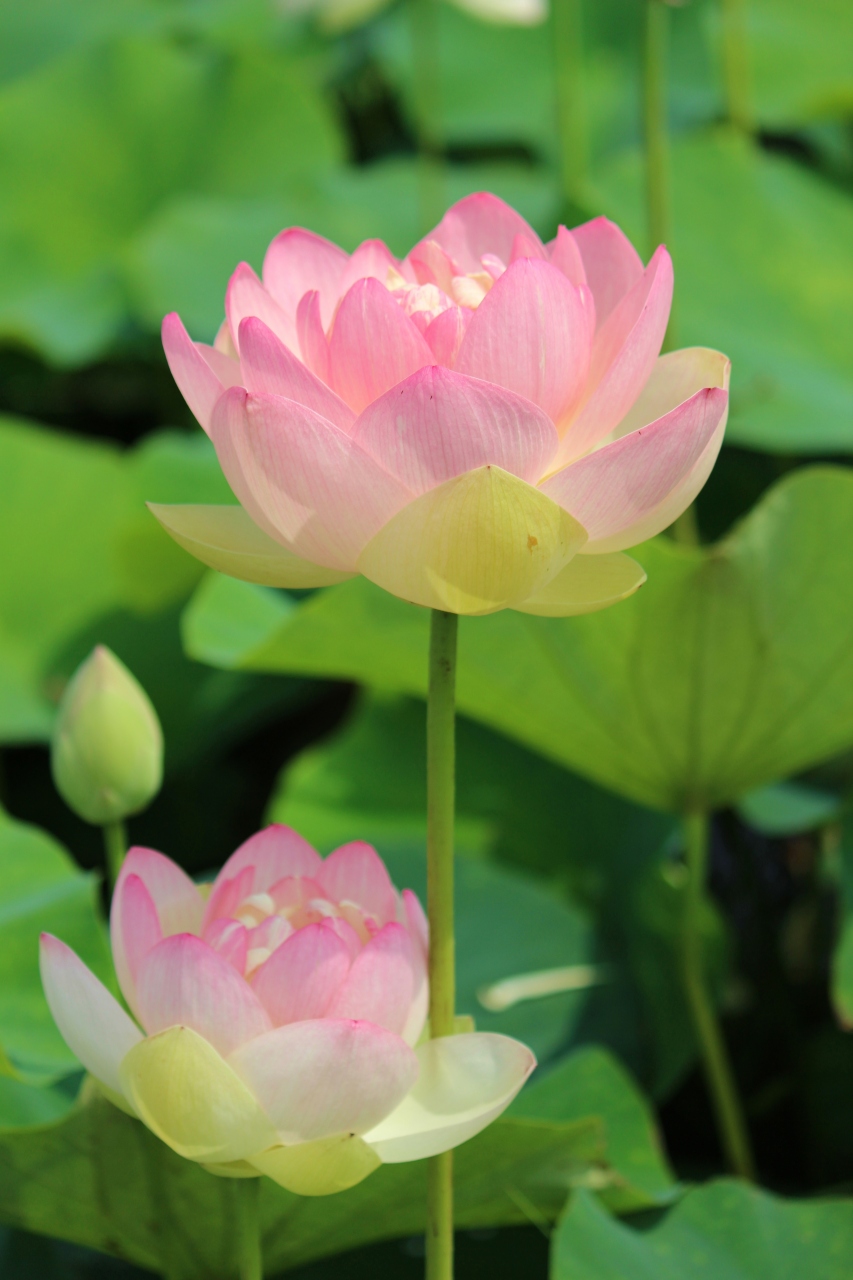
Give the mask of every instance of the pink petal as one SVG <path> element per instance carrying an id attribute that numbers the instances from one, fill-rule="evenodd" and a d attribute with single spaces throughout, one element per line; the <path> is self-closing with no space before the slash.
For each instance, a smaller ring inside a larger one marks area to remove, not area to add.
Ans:
<path id="1" fill-rule="evenodd" d="M 465 307 L 451 306 L 437 316 L 429 324 L 424 335 L 437 363 L 452 368 L 466 331 L 474 312 Z"/>
<path id="2" fill-rule="evenodd" d="M 493 382 L 519 394 L 539 405 L 555 422 L 570 410 L 583 390 L 589 364 L 589 334 L 585 311 L 578 290 L 552 264 L 532 259 L 518 259 L 497 281 L 472 317 L 455 362 L 455 371 Z"/>
<path id="3" fill-rule="evenodd" d="M 377 462 L 415 494 L 423 493 L 448 479 L 484 465 L 494 464 L 534 484 L 546 470 L 559 445 L 556 429 L 550 419 L 531 402 L 500 387 L 434 365 L 417 372 L 369 406 L 357 420 L 352 436 Z"/>
<path id="4" fill-rule="evenodd" d="M 156 907 L 152 897 L 139 875 L 130 873 L 117 883 L 111 906 L 111 938 L 113 959 L 120 987 L 130 1008 L 135 1009 L 135 988 L 140 966 L 144 958 L 162 939 L 163 935 Z"/>
<path id="5" fill-rule="evenodd" d="M 621 299 L 637 284 L 643 273 L 643 262 L 631 243 L 618 226 L 604 217 L 598 217 L 573 229 L 571 234 L 580 253 L 587 281 L 593 292 L 599 324 L 603 323 Z"/>
<path id="6" fill-rule="evenodd" d="M 243 976 L 245 971 L 249 945 L 249 931 L 238 920 L 221 918 L 213 922 L 205 932 L 204 941 Z"/>
<path id="7" fill-rule="evenodd" d="M 451 296 L 454 275 L 458 273 L 452 261 L 436 240 L 424 240 L 409 253 L 408 260 L 419 284 L 434 284 L 446 294 Z"/>
<path id="8" fill-rule="evenodd" d="M 317 878 L 331 902 L 351 902 L 383 924 L 396 918 L 396 893 L 384 863 L 373 847 L 362 841 L 354 841 L 339 847 L 323 860 Z"/>
<path id="9" fill-rule="evenodd" d="M 137 983 L 137 999 L 142 1023 L 150 1036 L 173 1026 L 185 1026 L 202 1036 L 222 1054 L 227 1055 L 244 1043 L 270 1029 L 272 1024 L 260 1001 L 244 978 L 225 959 L 199 938 L 187 933 L 164 939 L 144 960 Z"/>
<path id="10" fill-rule="evenodd" d="M 144 1037 L 111 994 L 71 949 L 52 935 L 42 933 L 40 949 L 41 976 L 46 998 L 55 1022 L 67 1045 L 91 1074 L 121 1097 L 123 1093 L 119 1070 L 121 1062 L 129 1050 Z"/>
<path id="11" fill-rule="evenodd" d="M 632 531 L 661 505 L 696 465 L 725 418 L 728 396 L 721 388 L 706 388 L 665 416 L 601 448 L 549 478 L 539 487 L 586 527 L 590 537 L 583 552 L 616 551 L 635 545 L 638 539 Z M 671 523 L 670 519 L 652 532 L 658 532 Z"/>
<path id="12" fill-rule="evenodd" d="M 324 1017 L 350 968 L 350 955 L 346 944 L 335 931 L 323 922 L 301 928 L 281 944 L 253 975 L 252 984 L 255 992 L 264 1005 L 274 1025 Z"/>
<path id="13" fill-rule="evenodd" d="M 121 902 L 123 882 L 131 875 L 139 876 L 155 904 L 164 937 L 179 932 L 199 932 L 204 909 L 204 902 L 197 887 L 185 872 L 173 861 L 155 850 L 134 846 L 128 852 L 116 882 L 113 901 Z M 115 929 L 111 918 L 111 929 L 113 946 L 120 935 L 117 921 Z"/>
<path id="14" fill-rule="evenodd" d="M 465 197 L 450 208 L 435 229 L 426 239 L 437 241 L 464 274 L 481 270 L 482 255 L 489 253 L 498 257 L 505 263 L 509 262 L 516 235 L 521 234 L 532 244 L 542 249 L 538 236 L 520 215 L 502 200 L 490 193 L 482 192 Z M 421 250 L 420 244 L 413 253 Z"/>
<path id="15" fill-rule="evenodd" d="M 275 883 L 266 890 L 275 903 L 277 909 L 286 909 L 299 908 L 312 898 L 324 898 L 325 892 L 321 885 L 314 879 L 300 876 L 288 876 Z"/>
<path id="16" fill-rule="evenodd" d="M 379 1122 L 406 1096 L 418 1076 L 417 1056 L 399 1037 L 379 1027 L 359 1021 L 322 1019 L 292 1023 L 278 1028 L 244 1046 L 230 1058 L 230 1064 L 254 1094 L 275 1125 L 284 1143 L 307 1141 L 338 1133 L 363 1133 Z"/>
<path id="17" fill-rule="evenodd" d="M 323 860 L 310 844 L 291 828 L 282 824 L 272 824 L 250 837 L 235 851 L 220 870 L 216 883 L 223 879 L 231 879 L 248 866 L 254 869 L 251 893 L 266 892 L 282 878 L 294 876 L 315 877 L 323 864 Z"/>
<path id="18" fill-rule="evenodd" d="M 576 286 L 588 283 L 579 247 L 572 233 L 564 226 L 560 224 L 556 239 L 551 241 L 547 247 L 550 254 L 550 262 L 556 267 Z"/>
<path id="19" fill-rule="evenodd" d="M 639 395 L 654 368 L 666 330 L 672 300 L 673 278 L 671 258 L 664 247 L 657 250 L 643 276 L 598 329 L 593 347 L 588 384 L 591 393 L 564 435 L 559 457 L 566 461 L 582 455 L 607 435 L 623 418 Z"/>
<path id="20" fill-rule="evenodd" d="M 295 320 L 300 299 L 310 290 L 317 290 L 320 296 L 320 308 L 324 328 L 330 323 L 340 291 L 339 283 L 349 260 L 346 253 L 331 242 L 312 232 L 296 227 L 281 232 L 270 244 L 263 263 L 263 280 L 266 288 L 287 316 Z"/>
<path id="21" fill-rule="evenodd" d="M 327 1017 L 363 1019 L 401 1035 L 406 1026 L 415 991 L 413 944 L 406 929 L 395 921 L 386 925 L 363 947 L 333 999 L 327 1011 Z"/>
<path id="22" fill-rule="evenodd" d="M 537 236 L 532 239 L 529 235 L 519 232 L 514 238 L 509 261 L 509 265 L 521 258 L 533 258 L 548 260 L 548 255 Z"/>
<path id="23" fill-rule="evenodd" d="M 272 952 L 294 934 L 295 930 L 288 920 L 279 915 L 271 915 L 254 928 L 248 931 L 248 947 L 250 951 L 259 948 L 266 949 Z"/>
<path id="24" fill-rule="evenodd" d="M 326 927 L 332 929 L 346 946 L 350 961 L 354 961 L 362 949 L 362 942 L 355 928 L 348 921 L 341 917 L 329 917 L 323 922 Z"/>
<path id="25" fill-rule="evenodd" d="M 387 289 L 373 278 L 355 283 L 342 300 L 332 330 L 329 343 L 330 381 L 336 392 L 358 413 L 380 395 L 418 369 L 434 362 L 432 352 L 416 327 Z"/>
<path id="26" fill-rule="evenodd" d="M 275 335 L 262 321 L 253 316 L 241 321 L 239 333 L 243 385 L 251 392 L 265 392 L 296 401 L 349 433 L 356 416 L 349 407 L 295 355 Z"/>
<path id="27" fill-rule="evenodd" d="M 295 319 L 295 304 L 292 314 L 287 314 L 267 291 L 250 266 L 245 263 L 240 263 L 230 278 L 226 293 L 225 310 L 233 343 L 239 352 L 239 326 L 244 318 L 254 316 L 262 320 L 293 352 L 298 349 Z"/>
<path id="28" fill-rule="evenodd" d="M 213 437 L 219 459 L 230 481 L 234 460 L 250 489 L 250 515 L 258 522 L 256 507 L 262 520 L 276 530 L 276 536 L 298 555 L 330 568 L 352 569 L 364 545 L 413 497 L 402 485 L 383 470 L 362 448 L 332 423 L 291 400 L 263 394 L 249 395 L 238 388 L 223 395 L 214 414 Z"/>
<path id="29" fill-rule="evenodd" d="M 214 406 L 225 389 L 240 382 L 241 374 L 237 363 L 213 349 L 194 343 L 190 338 L 177 313 L 171 313 L 164 318 L 162 325 L 162 341 L 169 367 L 181 393 L 201 426 L 209 433 L 210 421 Z"/>
<path id="30" fill-rule="evenodd" d="M 208 935 L 209 927 L 215 922 L 223 918 L 228 919 L 233 918 L 240 905 L 253 892 L 254 878 L 254 866 L 245 865 L 234 875 L 224 876 L 225 867 L 217 875 L 207 902 L 201 928 L 201 934 L 206 941 L 210 941 Z"/>
<path id="31" fill-rule="evenodd" d="M 321 320 L 319 291 L 313 290 L 305 294 L 300 301 L 297 308 L 296 324 L 299 346 L 303 361 L 325 384 L 329 380 L 329 355 L 328 344 Z M 327 413 L 335 421 L 343 426 L 342 422 Z"/>
<path id="32" fill-rule="evenodd" d="M 342 299 L 355 283 L 367 279 L 375 279 L 384 287 L 387 282 L 390 268 L 400 272 L 402 266 L 381 240 L 375 239 L 363 242 L 352 254 L 339 282 L 337 295 Z"/>

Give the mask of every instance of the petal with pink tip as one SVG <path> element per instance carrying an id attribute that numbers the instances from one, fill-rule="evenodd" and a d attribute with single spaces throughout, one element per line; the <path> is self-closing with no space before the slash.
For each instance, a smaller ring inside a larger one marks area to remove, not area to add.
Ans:
<path id="1" fill-rule="evenodd" d="M 342 300 L 334 322 L 329 342 L 330 382 L 337 393 L 358 413 L 380 395 L 434 359 L 430 348 L 411 320 L 384 286 L 374 279 L 365 279 L 355 283 Z"/>
<path id="2" fill-rule="evenodd" d="M 394 270 L 402 274 L 402 266 L 382 241 L 377 239 L 363 241 L 351 256 L 342 274 L 338 287 L 338 296 L 342 299 L 355 283 L 368 279 L 375 279 L 384 287 L 388 280 L 390 270 Z"/>
<path id="3" fill-rule="evenodd" d="M 339 847 L 323 860 L 316 877 L 329 899 L 335 902 L 347 901 L 355 904 L 382 924 L 394 919 L 396 912 L 396 894 L 384 863 L 372 846 L 362 841 L 354 841 Z"/>
<path id="4" fill-rule="evenodd" d="M 339 915 L 335 917 L 329 917 L 323 922 L 326 928 L 332 929 L 345 944 L 351 963 L 360 954 L 362 947 L 362 941 L 353 925 Z"/>
<path id="5" fill-rule="evenodd" d="M 365 946 L 355 960 L 328 1008 L 327 1017 L 363 1019 L 401 1035 L 406 1026 L 414 995 L 413 945 L 406 929 L 395 921 L 384 926 Z"/>
<path id="6" fill-rule="evenodd" d="M 233 492 L 253 523 L 269 538 L 278 545 L 286 545 L 287 541 L 267 517 L 254 496 L 235 445 L 235 440 L 243 429 L 246 410 L 247 392 L 239 387 L 224 394 L 217 403 L 211 422 L 210 433 L 221 469 Z M 212 544 L 217 550 L 225 535 L 220 530 L 219 540 L 215 536 Z M 247 549 L 249 554 L 253 554 L 251 541 Z M 210 542 L 210 538 L 201 538 L 202 544 Z M 250 572 L 256 567 L 251 565 Z M 293 554 L 292 548 L 286 547 Z"/>
<path id="7" fill-rule="evenodd" d="M 584 525 L 589 535 L 584 553 L 619 551 L 636 544 L 635 532 L 689 474 L 724 421 L 728 397 L 723 389 L 704 389 L 660 419 L 606 445 L 550 477 L 539 487 Z"/>
<path id="8" fill-rule="evenodd" d="M 518 232 L 514 238 L 509 261 L 509 265 L 521 258 L 533 258 L 548 260 L 548 255 L 538 238 L 531 239 L 529 235 Z"/>
<path id="9" fill-rule="evenodd" d="M 200 929 L 204 908 L 204 902 L 197 887 L 186 873 L 173 861 L 155 850 L 134 846 L 129 850 L 117 879 L 112 902 L 122 903 L 121 889 L 126 878 L 134 874 L 142 880 L 155 905 L 164 937 L 180 932 L 197 933 Z M 117 919 L 114 924 L 111 912 L 111 946 L 121 945 L 121 931 Z"/>
<path id="10" fill-rule="evenodd" d="M 219 918 L 211 924 L 205 932 L 204 941 L 229 963 L 239 974 L 244 975 L 249 947 L 249 931 L 238 920 Z"/>
<path id="11" fill-rule="evenodd" d="M 291 549 L 301 558 L 345 572 L 353 569 L 361 549 L 413 496 L 401 483 L 382 469 L 360 446 L 331 423 L 294 401 L 264 394 L 250 395 L 236 388 L 222 397 L 214 415 L 213 438 L 224 469 L 231 454 L 220 443 L 227 430 L 233 454 L 251 490 L 253 503 Z"/>
<path id="12" fill-rule="evenodd" d="M 209 942 L 208 932 L 211 925 L 222 918 L 230 919 L 235 916 L 240 904 L 253 892 L 255 871 L 253 866 L 247 864 L 234 874 L 226 876 L 224 867 L 216 877 L 206 905 L 201 930 L 202 937 Z"/>
<path id="13" fill-rule="evenodd" d="M 643 275 L 642 260 L 632 244 L 617 225 L 604 217 L 599 217 L 572 229 L 571 234 L 581 256 L 586 279 L 593 292 L 599 325 L 603 323 L 621 300 L 632 290 Z"/>
<path id="14" fill-rule="evenodd" d="M 225 1056 L 247 1041 L 269 1030 L 272 1024 L 260 1001 L 244 978 L 221 956 L 198 937 L 183 934 L 167 938 L 149 953 L 142 965 L 137 982 L 137 1000 L 141 1021 L 150 1036 L 173 1026 L 189 1027 Z"/>
<path id="15" fill-rule="evenodd" d="M 520 234 L 532 244 L 542 248 L 538 236 L 524 219 L 504 201 L 488 192 L 473 193 L 459 201 L 447 211 L 439 224 L 425 239 L 437 241 L 464 274 L 481 270 L 481 260 L 484 254 L 491 253 L 506 263 L 510 260 L 515 237 Z"/>
<path id="16" fill-rule="evenodd" d="M 162 325 L 162 341 L 169 367 L 181 393 L 202 428 L 209 433 L 211 416 L 217 400 L 228 387 L 241 383 L 241 374 L 239 364 L 211 348 L 192 342 L 177 313 L 171 313 L 164 318 Z"/>
<path id="17" fill-rule="evenodd" d="M 58 1028 L 68 1046 L 91 1074 L 121 1098 L 123 1091 L 119 1070 L 123 1058 L 144 1036 L 111 994 L 71 949 L 52 935 L 42 933 L 40 951 L 41 977 L 47 1001 Z"/>
<path id="18" fill-rule="evenodd" d="M 566 461 L 581 456 L 613 430 L 637 399 L 653 371 L 667 327 L 672 299 L 673 281 L 672 263 L 667 251 L 662 246 L 655 254 L 641 279 L 630 293 L 622 299 L 595 335 L 589 373 L 588 388 L 592 391 L 563 436 L 560 457 Z"/>
<path id="19" fill-rule="evenodd" d="M 577 289 L 552 264 L 534 259 L 519 259 L 496 281 L 469 324 L 455 363 L 455 371 L 493 382 L 533 401 L 555 422 L 572 408 L 584 388 L 590 359 L 589 332 L 585 311 Z"/>
<path id="20" fill-rule="evenodd" d="M 244 318 L 254 316 L 261 320 L 292 350 L 296 350 L 298 345 L 295 321 L 295 307 L 292 315 L 286 313 L 266 289 L 250 266 L 245 262 L 239 264 L 231 277 L 226 291 L 225 310 L 234 347 L 239 351 L 239 327 Z"/>
<path id="21" fill-rule="evenodd" d="M 254 868 L 252 893 L 265 892 L 285 877 L 304 877 L 315 878 L 323 863 L 320 856 L 307 841 L 291 828 L 283 824 L 271 824 L 245 841 L 229 858 L 220 871 L 217 880 L 234 877 L 246 867 Z"/>
<path id="22" fill-rule="evenodd" d="M 324 1017 L 350 968 L 350 958 L 347 946 L 334 930 L 319 922 L 300 929 L 281 944 L 253 975 L 252 986 L 276 1026 L 298 1021 Z"/>
<path id="23" fill-rule="evenodd" d="M 396 477 L 414 494 L 423 493 L 450 478 L 491 463 L 533 484 L 545 472 L 559 445 L 556 429 L 548 416 L 528 400 L 492 384 L 434 365 L 417 372 L 369 406 L 357 420 L 352 436 L 384 469 Z"/>
<path id="24" fill-rule="evenodd" d="M 111 906 L 111 926 L 113 959 L 120 987 L 131 1009 L 135 1009 L 135 996 L 136 982 L 141 964 L 147 954 L 161 941 L 163 936 L 156 907 L 152 897 L 139 875 L 131 873 L 117 883 Z"/>
<path id="25" fill-rule="evenodd" d="M 433 319 L 428 326 L 424 335 L 437 363 L 452 368 L 469 323 L 474 313 L 468 307 L 450 306 Z"/>
<path id="26" fill-rule="evenodd" d="M 322 322 L 320 307 L 320 297 L 317 289 L 304 294 L 297 307 L 296 323 L 299 346 L 303 361 L 313 373 L 325 383 L 329 381 L 329 356 L 328 343 Z"/>
<path id="27" fill-rule="evenodd" d="M 590 556 L 578 555 L 548 583 L 522 602 L 514 606 L 516 611 L 544 617 L 560 617 L 577 616 L 598 611 L 620 602 L 636 592 L 645 583 L 647 575 L 641 565 L 626 555 L 617 552 Z"/>
<path id="28" fill-rule="evenodd" d="M 577 286 L 588 283 L 579 247 L 572 234 L 565 226 L 559 225 L 556 238 L 546 246 L 552 264 L 560 270 L 571 282 Z"/>
<path id="29" fill-rule="evenodd" d="M 418 1066 L 414 1051 L 392 1032 L 365 1022 L 329 1018 L 285 1024 L 244 1046 L 230 1057 L 230 1063 L 271 1118 L 284 1142 L 304 1142 L 338 1133 L 360 1133 L 379 1123 L 405 1096 L 417 1077 Z"/>
<path id="30" fill-rule="evenodd" d="M 340 291 L 339 284 L 349 260 L 347 254 L 335 244 L 316 234 L 295 226 L 281 232 L 268 246 L 263 265 L 263 281 L 266 288 L 287 316 L 295 319 L 300 299 L 310 290 L 319 291 L 320 307 L 324 327 L 330 323 Z"/>
<path id="31" fill-rule="evenodd" d="M 676 350 L 659 357 L 648 381 L 629 411 L 614 430 L 614 437 L 618 438 L 659 419 L 689 399 L 703 388 L 716 387 L 728 390 L 732 362 L 724 355 L 714 349 L 695 347 Z"/>
<path id="32" fill-rule="evenodd" d="M 243 370 L 243 385 L 251 392 L 265 392 L 296 401 L 317 413 L 345 431 L 349 431 L 355 420 L 354 412 L 288 348 L 281 342 L 264 322 L 255 317 L 248 317 L 241 322 L 239 333 L 241 366 Z"/>
<path id="33" fill-rule="evenodd" d="M 408 260 L 419 284 L 434 284 L 449 296 L 452 292 L 453 278 L 457 273 L 452 261 L 436 240 L 428 240 L 421 241 L 408 255 Z"/>

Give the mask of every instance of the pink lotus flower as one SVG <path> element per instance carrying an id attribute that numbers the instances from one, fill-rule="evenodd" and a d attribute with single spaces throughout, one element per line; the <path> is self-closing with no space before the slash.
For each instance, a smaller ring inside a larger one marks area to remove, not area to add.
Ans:
<path id="1" fill-rule="evenodd" d="M 353 1186 L 380 1165 L 429 1157 L 466 1141 L 505 1109 L 536 1063 L 527 1047 L 502 1035 L 473 1033 L 422 1041 L 428 1003 L 426 919 L 414 893 L 397 893 L 377 852 L 360 841 L 341 847 L 324 860 L 291 828 L 273 825 L 245 842 L 224 865 L 206 897 L 175 863 L 153 850 L 133 848 L 116 883 L 110 922 L 115 972 L 135 1022 L 69 947 L 49 934 L 42 937 L 42 978 L 50 1009 L 69 1047 L 117 1105 L 137 1116 L 177 1153 L 226 1176 L 257 1176 L 261 1173 L 299 1194 L 327 1194 Z"/>
<path id="2" fill-rule="evenodd" d="M 623 551 L 665 528 L 689 505 L 706 480 L 721 445 L 727 411 L 728 360 L 718 352 L 696 347 L 659 356 L 670 310 L 673 281 L 670 257 L 662 245 L 646 267 L 618 227 L 601 217 L 543 243 L 522 218 L 496 197 L 481 193 L 461 200 L 401 262 L 379 241 L 364 242 L 352 255 L 298 227 L 283 231 L 267 249 L 262 281 L 243 263 L 228 285 L 225 323 L 213 348 L 191 341 L 176 314 L 164 320 L 163 339 L 170 367 L 189 405 L 210 436 L 240 507 L 152 507 L 171 535 L 205 563 L 240 578 L 282 586 L 325 585 L 360 573 L 398 597 L 464 615 L 511 608 L 535 614 L 564 615 L 600 609 L 637 589 L 646 575 Z"/>

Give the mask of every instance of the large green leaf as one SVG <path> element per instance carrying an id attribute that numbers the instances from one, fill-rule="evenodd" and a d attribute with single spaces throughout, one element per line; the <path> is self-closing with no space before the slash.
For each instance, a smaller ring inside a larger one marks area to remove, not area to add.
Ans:
<path id="1" fill-rule="evenodd" d="M 602 613 L 571 619 L 540 619 L 509 611 L 462 622 L 458 691 L 461 710 L 640 803 L 677 811 L 693 805 L 712 807 L 730 803 L 745 791 L 789 775 L 853 743 L 853 595 L 848 588 L 853 547 L 853 473 L 825 466 L 799 471 L 781 481 L 727 540 L 708 549 L 684 548 L 662 537 L 636 550 L 650 581 L 635 597 Z M 185 615 L 185 636 L 191 656 L 232 667 L 332 675 L 423 694 L 426 670 L 427 614 L 358 579 L 311 598 L 296 611 L 278 605 L 275 593 L 210 578 Z M 262 601 L 263 622 L 252 634 L 242 615 L 239 641 L 227 656 L 222 642 L 227 620 L 250 599 Z"/>
<path id="2" fill-rule="evenodd" d="M 853 382 L 848 335 L 853 329 L 853 205 L 841 191 L 788 160 L 762 152 L 743 139 L 720 131 L 704 133 L 679 142 L 673 149 L 673 207 L 671 245 L 675 268 L 674 326 L 677 345 L 712 345 L 732 358 L 732 400 L 727 438 L 732 442 L 778 452 L 829 453 L 853 451 Z M 641 245 L 645 236 L 643 168 L 640 152 L 632 152 L 600 169 L 595 180 L 603 207 Z"/>
<path id="3" fill-rule="evenodd" d="M 0 1135 L 0 1216 L 6 1223 L 85 1244 L 160 1272 L 166 1255 L 175 1280 L 236 1280 L 234 1182 L 214 1176 L 175 1155 L 139 1123 L 95 1096 L 59 1125 Z M 456 1222 L 461 1227 L 488 1227 L 527 1221 L 531 1212 L 546 1221 L 556 1218 L 571 1183 L 585 1178 L 592 1163 L 600 1166 L 605 1156 L 600 1122 L 591 1118 L 573 1122 L 501 1119 L 458 1151 L 455 1161 Z M 380 1239 L 423 1232 L 425 1224 L 426 1170 L 424 1162 L 384 1166 L 358 1187 L 336 1196 L 302 1199 L 262 1180 L 261 1216 L 265 1269 L 271 1273 Z"/>
<path id="4" fill-rule="evenodd" d="M 768 1280 L 843 1280 L 853 1267 L 853 1204 L 842 1200 L 786 1201 L 735 1181 L 721 1180 L 692 1191 L 658 1224 L 642 1232 L 616 1222 L 583 1190 L 574 1194 L 557 1230 L 552 1248 L 551 1280 Z"/>

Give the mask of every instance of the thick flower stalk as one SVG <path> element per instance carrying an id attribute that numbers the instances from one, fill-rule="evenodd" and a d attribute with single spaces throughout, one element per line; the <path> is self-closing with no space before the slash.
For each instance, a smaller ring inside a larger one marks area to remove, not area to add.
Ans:
<path id="1" fill-rule="evenodd" d="M 357 1184 L 382 1163 L 416 1160 L 449 1150 L 479 1132 L 508 1105 L 536 1064 L 531 1051 L 513 1039 L 489 1033 L 469 1033 L 432 1040 L 424 1036 L 428 1002 L 428 944 L 426 919 L 415 893 L 396 891 L 380 858 L 367 843 L 346 844 L 324 859 L 292 829 L 274 825 L 247 840 L 223 867 L 206 896 L 173 861 L 150 849 L 132 848 L 124 863 L 114 892 L 110 925 L 115 970 L 132 1018 L 64 942 L 42 935 L 42 977 L 49 1005 L 67 1044 L 117 1105 L 137 1116 L 178 1154 L 231 1178 L 265 1175 L 295 1193 L 327 1195 Z"/>
<path id="2" fill-rule="evenodd" d="M 226 320 L 213 347 L 191 341 L 176 314 L 163 321 L 164 346 L 175 379 L 213 445 L 240 506 L 154 506 L 154 513 L 176 540 L 209 566 L 249 581 L 292 587 L 327 585 L 360 574 L 405 600 L 447 612 L 482 615 L 505 608 L 554 617 L 591 612 L 619 601 L 643 584 L 645 573 L 624 551 L 669 526 L 702 489 L 720 448 L 727 414 L 729 361 L 718 352 L 695 347 L 659 356 L 672 300 L 673 270 L 667 249 L 659 246 L 646 267 L 619 227 L 600 217 L 543 244 L 522 217 L 493 195 L 476 194 L 451 207 L 437 227 L 400 262 L 381 241 L 366 241 L 351 255 L 308 231 L 293 227 L 277 236 L 266 253 L 262 281 L 243 263 L 230 279 L 225 304 Z"/>

